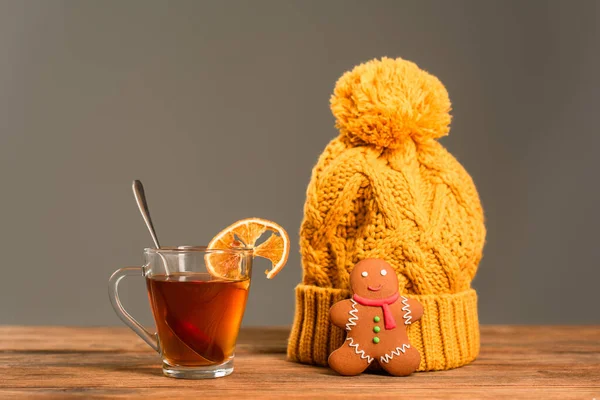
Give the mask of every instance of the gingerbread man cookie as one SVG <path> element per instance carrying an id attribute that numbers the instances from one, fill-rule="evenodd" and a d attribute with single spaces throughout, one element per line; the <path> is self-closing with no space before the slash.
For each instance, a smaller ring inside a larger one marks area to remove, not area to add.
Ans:
<path id="1" fill-rule="evenodd" d="M 366 259 L 356 264 L 350 275 L 350 282 L 353 293 L 353 298 L 335 303 L 330 310 L 330 317 L 333 324 L 346 330 L 347 337 L 343 345 L 330 354 L 328 361 L 330 367 L 341 375 L 356 375 L 362 373 L 373 361 L 377 361 L 385 371 L 395 376 L 406 376 L 415 371 L 420 363 L 420 354 L 409 342 L 406 327 L 420 319 L 423 313 L 423 306 L 417 301 L 398 294 L 398 280 L 394 270 L 387 262 L 377 259 Z"/>

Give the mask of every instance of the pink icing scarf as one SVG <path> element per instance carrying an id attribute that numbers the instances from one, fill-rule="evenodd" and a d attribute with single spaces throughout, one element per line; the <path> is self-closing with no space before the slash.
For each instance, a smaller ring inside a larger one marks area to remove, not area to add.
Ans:
<path id="1" fill-rule="evenodd" d="M 389 305 L 397 301 L 399 297 L 398 292 L 386 298 L 380 299 L 371 299 L 360 296 L 356 294 L 353 295 L 353 299 L 360 304 L 366 306 L 373 306 L 382 307 L 383 313 L 384 323 L 385 329 L 390 330 L 395 328 L 396 324 Z"/>

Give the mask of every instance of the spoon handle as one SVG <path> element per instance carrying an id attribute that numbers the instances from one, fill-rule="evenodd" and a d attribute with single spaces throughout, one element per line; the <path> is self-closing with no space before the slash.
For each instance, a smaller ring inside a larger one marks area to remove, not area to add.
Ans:
<path id="1" fill-rule="evenodd" d="M 137 205 L 148 229 L 150 233 L 154 243 L 157 249 L 160 249 L 160 245 L 156 234 L 150 214 L 146 199 L 143 185 L 140 180 L 134 180 L 132 186 Z"/>

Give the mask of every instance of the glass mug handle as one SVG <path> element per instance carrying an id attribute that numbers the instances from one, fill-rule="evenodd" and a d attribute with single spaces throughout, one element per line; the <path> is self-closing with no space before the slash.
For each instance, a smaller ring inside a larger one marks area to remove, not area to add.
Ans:
<path id="1" fill-rule="evenodd" d="M 116 313 L 123 322 L 147 343 L 151 347 L 156 351 L 159 352 L 156 333 L 152 333 L 147 330 L 124 309 L 118 295 L 118 286 L 120 281 L 127 276 L 143 276 L 143 267 L 127 267 L 116 270 L 109 279 L 109 297 L 112 305 Z"/>

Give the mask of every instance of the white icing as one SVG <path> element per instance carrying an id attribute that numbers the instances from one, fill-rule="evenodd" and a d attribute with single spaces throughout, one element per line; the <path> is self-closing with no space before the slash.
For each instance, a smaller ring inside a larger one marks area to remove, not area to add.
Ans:
<path id="1" fill-rule="evenodd" d="M 368 275 L 367 271 L 363 271 L 361 274 L 362 277 L 367 277 Z"/>
<path id="2" fill-rule="evenodd" d="M 358 319 L 357 313 L 358 311 L 356 307 L 357 302 L 353 299 L 350 299 L 352 303 L 352 310 L 349 311 L 350 316 L 346 325 L 346 330 L 351 332 L 352 326 L 356 326 L 356 322 Z"/>
<path id="3" fill-rule="evenodd" d="M 383 269 L 380 271 L 380 273 L 382 276 L 386 276 L 387 274 L 387 270 Z"/>
<path id="4" fill-rule="evenodd" d="M 403 344 L 402 347 L 396 347 L 396 349 L 392 351 L 389 355 L 387 354 L 383 356 L 380 357 L 380 361 L 383 362 L 387 363 L 395 356 L 399 356 L 400 352 L 405 353 L 406 349 L 410 348 L 410 344 Z"/>
<path id="5" fill-rule="evenodd" d="M 374 360 L 373 358 L 366 354 L 364 350 L 359 350 L 358 347 L 359 347 L 358 343 L 354 344 L 353 339 L 354 338 L 348 337 L 349 338 L 345 339 L 350 341 L 349 346 L 354 348 L 355 353 L 360 356 L 361 359 L 365 359 L 370 363 Z"/>
<path id="6" fill-rule="evenodd" d="M 408 299 L 406 297 L 402 296 L 401 296 L 403 300 L 402 299 L 402 304 L 404 304 L 404 307 L 401 309 L 406 312 L 405 313 L 403 317 L 405 320 L 405 324 L 407 325 L 411 324 L 411 318 L 412 320 L 411 311 L 408 303 Z"/>

